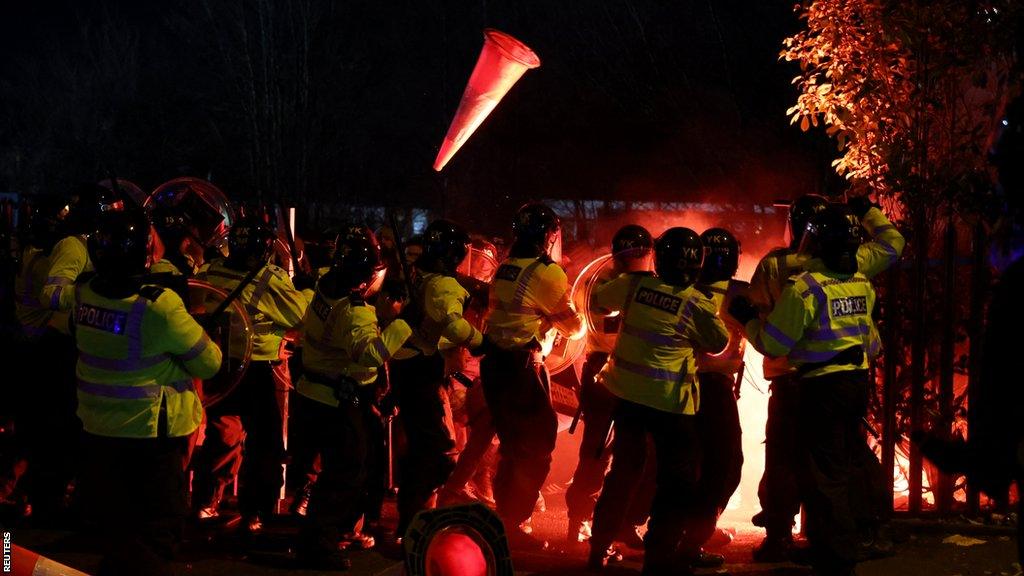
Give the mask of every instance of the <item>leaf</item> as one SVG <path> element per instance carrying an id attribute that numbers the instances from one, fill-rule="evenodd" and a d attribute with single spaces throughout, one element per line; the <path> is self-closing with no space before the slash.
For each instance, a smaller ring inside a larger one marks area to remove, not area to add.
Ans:
<path id="1" fill-rule="evenodd" d="M 807 116 L 803 116 L 800 123 L 800 129 L 805 132 L 809 129 L 810 125 L 810 122 Z"/>

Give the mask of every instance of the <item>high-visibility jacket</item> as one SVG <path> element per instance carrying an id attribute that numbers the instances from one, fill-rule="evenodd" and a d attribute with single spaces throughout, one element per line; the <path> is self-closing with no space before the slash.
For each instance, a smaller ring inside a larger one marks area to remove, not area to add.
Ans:
<path id="1" fill-rule="evenodd" d="M 150 273 L 155 274 L 168 273 L 174 275 L 181 275 L 187 272 L 189 276 L 194 276 L 198 269 L 195 259 L 190 254 L 184 254 L 182 264 L 187 267 L 187 271 L 180 268 L 178 264 L 166 258 L 163 258 L 152 264 L 150 268 Z"/>
<path id="2" fill-rule="evenodd" d="M 513 349 L 544 343 L 548 332 L 553 328 L 569 338 L 582 338 L 584 334 L 582 316 L 576 312 L 570 300 L 568 279 L 563 269 L 547 257 L 535 258 L 509 258 L 502 263 L 494 278 L 489 298 L 489 306 L 485 331 L 493 342 L 501 348 Z"/>
<path id="3" fill-rule="evenodd" d="M 285 332 L 300 325 L 309 302 L 308 297 L 294 287 L 291 280 L 283 269 L 272 264 L 266 264 L 240 293 L 237 301 L 243 304 L 252 318 L 254 334 L 253 350 L 251 359 L 257 361 L 275 361 L 280 359 L 280 349 Z M 196 277 L 230 293 L 241 283 L 247 273 L 226 266 L 223 260 L 218 260 L 201 269 Z M 211 311 L 216 304 L 208 302 L 207 308 Z"/>
<path id="4" fill-rule="evenodd" d="M 621 326 L 622 316 L 617 314 L 612 316 L 605 316 L 593 315 L 590 319 L 594 324 L 587 332 L 587 353 L 593 352 L 612 353 Z M 593 287 L 595 291 L 600 287 L 618 276 L 610 265 L 601 271 Z M 577 301 L 573 303 L 578 307 L 586 306 L 586 303 Z"/>
<path id="5" fill-rule="evenodd" d="M 772 251 L 761 260 L 751 279 L 749 297 L 764 317 L 771 312 L 788 280 L 793 276 L 803 272 L 810 257 L 785 248 L 779 248 Z M 872 239 L 860 246 L 857 253 L 858 271 L 870 280 L 897 262 L 905 246 L 905 239 L 879 209 L 870 208 L 861 222 Z M 794 368 L 784 357 L 771 358 L 766 357 L 764 363 L 764 377 L 771 379 L 792 372 Z"/>
<path id="6" fill-rule="evenodd" d="M 812 259 L 804 264 L 809 270 L 791 279 L 780 295 L 775 307 L 765 320 L 755 319 L 746 324 L 746 333 L 753 346 L 767 356 L 777 357 L 786 356 L 795 367 L 802 368 L 804 377 L 818 376 L 836 372 L 867 368 L 869 359 L 875 357 L 880 350 L 880 341 L 871 316 L 875 301 L 875 292 L 870 282 L 864 274 L 843 275 L 827 270 L 819 259 Z M 865 352 L 854 363 L 832 362 L 840 351 L 859 345 Z"/>
<path id="7" fill-rule="evenodd" d="M 400 319 L 393 321 L 382 331 L 379 327 L 374 307 L 351 297 L 329 298 L 318 289 L 303 321 L 303 338 L 304 348 L 302 358 L 304 371 L 296 386 L 297 392 L 313 400 L 335 407 L 340 404 L 333 384 L 343 379 L 348 379 L 359 385 L 369 385 L 375 382 L 378 370 L 405 342 L 412 332 L 407 323 Z"/>
<path id="8" fill-rule="evenodd" d="M 15 312 L 24 336 L 31 340 L 38 338 L 45 330 L 53 313 L 48 307 L 43 305 L 40 298 L 50 267 L 50 257 L 38 248 L 29 246 L 23 250 L 22 255 L 21 267 L 15 280 Z"/>
<path id="9" fill-rule="evenodd" d="M 617 397 L 667 412 L 694 415 L 699 409 L 699 388 L 696 377 L 696 356 L 699 350 L 718 354 L 729 342 L 729 332 L 717 313 L 716 303 L 694 286 L 683 288 L 667 284 L 649 273 L 629 273 L 621 276 L 595 290 L 590 304 L 595 313 L 619 312 L 623 316 L 622 327 L 612 354 L 599 375 L 599 380 Z"/>
<path id="10" fill-rule="evenodd" d="M 698 372 L 714 372 L 731 376 L 738 372 L 743 362 L 743 358 L 746 347 L 746 339 L 743 326 L 726 312 L 733 299 L 737 296 L 746 294 L 749 284 L 739 280 L 731 279 L 700 286 L 700 290 L 710 294 L 721 318 L 729 331 L 729 342 L 725 349 L 716 354 L 705 352 L 698 354 L 697 365 Z"/>
<path id="11" fill-rule="evenodd" d="M 454 277 L 430 273 L 421 273 L 414 288 L 420 296 L 423 307 L 423 319 L 419 326 L 415 326 L 412 340 L 421 353 L 432 356 L 440 347 L 464 346 L 470 348 L 478 346 L 483 339 L 483 334 L 463 317 L 470 294 Z"/>
<path id="12" fill-rule="evenodd" d="M 417 280 L 416 288 L 423 308 L 423 317 L 419 326 L 413 327 L 414 333 L 411 340 L 417 349 L 428 355 L 435 354 L 440 347 L 448 348 L 454 346 L 473 348 L 481 345 L 483 334 L 464 317 L 465 307 L 469 298 L 469 292 L 453 277 L 435 273 L 424 273 Z"/>
<path id="13" fill-rule="evenodd" d="M 40 297 L 40 302 L 54 312 L 50 319 L 50 326 L 65 334 L 70 334 L 68 323 L 73 300 L 73 285 L 82 273 L 94 271 L 88 254 L 85 236 L 68 236 L 58 242 L 51 251 L 50 266 Z"/>
<path id="14" fill-rule="evenodd" d="M 220 368 L 222 357 L 218 347 L 188 313 L 180 297 L 172 291 L 153 286 L 144 286 L 138 294 L 121 299 L 106 298 L 96 293 L 89 283 L 77 285 L 73 292 L 75 303 L 73 321 L 79 356 L 76 370 L 78 381 L 78 414 L 86 431 L 94 435 L 133 438 L 150 438 L 158 436 L 161 405 L 166 409 L 166 435 L 172 437 L 188 435 L 198 427 L 204 413 L 192 380 L 212 377 Z"/>

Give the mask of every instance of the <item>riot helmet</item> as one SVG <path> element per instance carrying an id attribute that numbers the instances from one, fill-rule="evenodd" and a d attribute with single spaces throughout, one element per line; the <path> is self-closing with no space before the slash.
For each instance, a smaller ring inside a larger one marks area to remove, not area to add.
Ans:
<path id="1" fill-rule="evenodd" d="M 40 249 L 47 255 L 61 238 L 63 221 L 69 212 L 67 202 L 63 199 L 53 195 L 40 195 L 29 199 L 29 203 L 24 216 L 26 225 L 24 229 L 24 239 L 30 245 Z"/>
<path id="2" fill-rule="evenodd" d="M 435 221 L 428 226 L 423 235 L 422 253 L 415 261 L 415 266 L 423 271 L 452 275 L 468 253 L 471 242 L 469 234 L 460 226 L 453 222 L 441 219 Z"/>
<path id="3" fill-rule="evenodd" d="M 658 276 L 667 283 L 679 287 L 686 287 L 694 283 L 699 276 L 704 256 L 704 248 L 700 238 L 696 232 L 691 229 L 683 227 L 675 227 L 667 230 L 659 237 L 655 245 L 655 269 Z"/>
<path id="4" fill-rule="evenodd" d="M 723 228 L 710 228 L 702 233 L 700 237 L 705 249 L 705 254 L 700 276 L 701 282 L 710 283 L 731 279 L 737 273 L 740 250 L 739 242 L 732 233 Z"/>
<path id="5" fill-rule="evenodd" d="M 89 235 L 87 246 L 90 258 L 99 277 L 110 279 L 125 279 L 141 276 L 148 270 L 152 243 L 150 218 L 141 207 L 130 206 L 122 209 L 104 211 L 96 217 L 96 228 Z"/>
<path id="6" fill-rule="evenodd" d="M 374 234 L 368 227 L 349 227 L 336 236 L 334 258 L 331 270 L 338 290 L 346 295 L 354 295 L 364 299 L 378 291 L 384 278 L 386 269 L 380 247 Z"/>
<path id="7" fill-rule="evenodd" d="M 228 266 L 237 270 L 250 270 L 267 263 L 272 253 L 275 236 L 272 226 L 256 213 L 245 217 L 231 228 L 228 235 L 229 254 L 226 262 Z"/>
<path id="8" fill-rule="evenodd" d="M 66 222 L 66 232 L 71 235 L 88 234 L 95 230 L 98 224 L 98 217 L 106 212 L 123 210 L 130 204 L 123 196 L 104 186 L 97 184 L 86 183 L 78 186 L 73 193 Z"/>
<path id="9" fill-rule="evenodd" d="M 812 216 L 824 210 L 829 204 L 828 200 L 823 196 L 816 194 L 804 194 L 793 201 L 789 209 L 789 215 L 788 220 L 790 231 L 790 249 L 796 249 L 800 246 L 803 235 L 807 225 Z"/>
<path id="10" fill-rule="evenodd" d="M 820 258 L 829 270 L 843 274 L 854 274 L 858 269 L 857 252 L 862 240 L 861 225 L 847 207 L 840 205 L 830 205 L 824 210 L 812 216 L 808 224 L 799 251 L 816 258 Z"/>
<path id="11" fill-rule="evenodd" d="M 513 235 L 513 244 L 509 255 L 515 257 L 532 257 L 549 256 L 552 248 L 556 244 L 561 227 L 559 217 L 552 209 L 541 203 L 527 203 L 519 209 L 513 221 L 512 231 Z"/>

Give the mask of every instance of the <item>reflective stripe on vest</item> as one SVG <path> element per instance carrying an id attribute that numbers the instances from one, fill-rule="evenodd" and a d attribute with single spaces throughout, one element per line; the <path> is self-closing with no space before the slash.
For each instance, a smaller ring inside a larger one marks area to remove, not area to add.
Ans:
<path id="1" fill-rule="evenodd" d="M 146 357 L 142 357 L 142 325 L 149 300 L 141 296 L 137 296 L 129 311 L 125 326 L 124 336 L 127 340 L 127 357 L 122 359 L 97 356 L 83 351 L 79 351 L 79 361 L 91 367 L 106 370 L 127 372 L 148 369 L 170 359 L 169 354 L 159 354 Z M 87 393 L 107 397 L 127 399 L 155 398 L 160 392 L 161 385 L 143 386 L 101 384 L 78 379 L 79 389 Z M 189 359 L 197 357 L 205 348 L 210 338 L 205 334 L 184 356 L 192 355 Z M 81 305 L 81 283 L 75 286 L 75 300 Z M 179 382 L 166 385 L 181 392 Z M 187 390 L 193 387 L 190 379 Z"/>
<path id="2" fill-rule="evenodd" d="M 273 270 L 268 266 L 261 275 L 257 285 L 247 303 L 247 307 L 251 308 L 251 313 L 255 314 L 259 311 L 258 308 L 260 302 L 266 290 L 273 275 Z"/>
<path id="3" fill-rule="evenodd" d="M 612 361 L 617 368 L 643 376 L 648 378 L 676 382 L 680 380 L 681 372 L 664 369 L 656 368 L 628 361 L 617 355 L 613 355 Z"/>
<path id="4" fill-rule="evenodd" d="M 172 382 L 162 385 L 145 385 L 141 386 L 101 384 L 78 379 L 78 390 L 96 396 L 126 400 L 153 399 L 160 397 L 163 387 L 169 387 L 180 393 L 194 390 L 194 384 L 191 379 Z"/>

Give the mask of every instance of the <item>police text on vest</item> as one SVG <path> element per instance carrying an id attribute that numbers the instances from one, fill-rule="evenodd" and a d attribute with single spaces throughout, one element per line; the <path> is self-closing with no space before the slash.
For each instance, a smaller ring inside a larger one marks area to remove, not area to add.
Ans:
<path id="1" fill-rule="evenodd" d="M 868 314 L 866 296 L 850 296 L 852 297 L 836 298 L 830 300 L 831 315 L 833 318 Z"/>

